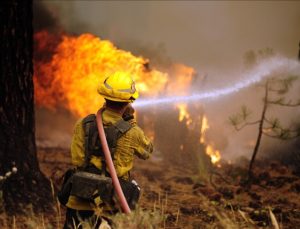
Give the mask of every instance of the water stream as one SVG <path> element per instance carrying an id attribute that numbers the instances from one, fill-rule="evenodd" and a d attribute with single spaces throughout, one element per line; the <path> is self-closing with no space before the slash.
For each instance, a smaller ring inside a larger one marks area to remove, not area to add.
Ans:
<path id="1" fill-rule="evenodd" d="M 251 70 L 243 74 L 241 74 L 240 81 L 234 82 L 231 86 L 209 90 L 184 96 L 173 96 L 161 97 L 142 99 L 137 100 L 133 105 L 136 108 L 143 108 L 150 107 L 156 105 L 161 105 L 173 103 L 178 103 L 182 102 L 186 103 L 203 100 L 213 99 L 217 99 L 221 97 L 235 93 L 241 90 L 257 83 L 268 77 L 270 77 L 274 72 L 284 70 L 284 72 L 292 72 L 296 71 L 300 76 L 300 65 L 299 61 L 290 59 L 283 57 L 277 56 L 272 58 L 265 60 Z"/>

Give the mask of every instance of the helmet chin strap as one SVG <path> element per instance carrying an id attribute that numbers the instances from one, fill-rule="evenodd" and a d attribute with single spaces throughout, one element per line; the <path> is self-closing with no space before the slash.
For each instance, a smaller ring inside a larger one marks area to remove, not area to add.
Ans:
<path id="1" fill-rule="evenodd" d="M 97 126 L 101 143 L 105 158 L 106 164 L 107 164 L 114 188 L 116 192 L 119 202 L 124 213 L 130 213 L 131 211 L 128 204 L 121 187 L 111 156 L 111 155 L 107 142 L 103 126 L 102 116 L 102 112 L 105 110 L 102 107 L 97 113 L 97 119 L 96 117 L 97 122 Z"/>

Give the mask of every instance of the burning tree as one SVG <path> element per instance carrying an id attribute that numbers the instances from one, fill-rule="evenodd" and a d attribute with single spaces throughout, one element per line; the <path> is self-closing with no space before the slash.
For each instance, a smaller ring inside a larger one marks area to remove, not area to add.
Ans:
<path id="1" fill-rule="evenodd" d="M 0 95 L 0 171 L 3 195 L 4 205 L 7 210 L 12 212 L 19 211 L 26 205 L 31 204 L 35 207 L 42 208 L 48 208 L 45 204 L 51 195 L 50 183 L 40 171 L 37 159 L 35 140 L 34 108 L 33 91 L 33 69 L 32 56 L 33 52 L 32 4 L 31 0 L 22 1 L 14 0 L 9 0 L 0 2 L 0 12 L 1 18 L 0 37 L 1 51 L 0 58 L 1 62 L 0 73 L 0 82 L 1 86 Z"/>
<path id="2" fill-rule="evenodd" d="M 286 101 L 285 95 L 289 92 L 293 84 L 298 77 L 294 75 L 289 75 L 284 77 L 273 77 L 265 80 L 265 82 L 261 85 L 264 89 L 263 106 L 260 115 L 260 119 L 253 121 L 249 121 L 249 117 L 252 113 L 247 106 L 242 106 L 241 110 L 240 112 L 229 117 L 229 120 L 236 130 L 238 131 L 249 125 L 258 125 L 258 132 L 256 142 L 252 154 L 248 170 L 248 176 L 247 183 L 250 184 L 253 176 L 253 173 L 252 173 L 255 161 L 261 142 L 262 136 L 266 136 L 277 139 L 286 140 L 296 138 L 300 136 L 300 127 L 295 128 L 289 127 L 283 127 L 283 126 L 278 118 L 268 118 L 267 112 L 270 107 L 270 105 L 274 105 L 284 107 L 295 107 L 300 106 L 300 100 L 296 102 Z M 251 51 L 246 54 L 246 59 L 247 63 L 252 65 L 255 64 L 257 60 L 257 55 Z M 259 51 L 259 57 L 265 58 L 273 55 L 273 50 L 268 48 L 267 49 Z"/>

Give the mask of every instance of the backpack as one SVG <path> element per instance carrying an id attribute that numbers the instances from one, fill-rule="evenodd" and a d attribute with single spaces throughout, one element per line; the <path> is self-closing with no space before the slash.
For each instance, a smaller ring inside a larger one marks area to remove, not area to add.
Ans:
<path id="1" fill-rule="evenodd" d="M 66 205 L 71 194 L 81 199 L 89 201 L 93 201 L 98 197 L 100 197 L 101 201 L 114 206 L 113 200 L 114 192 L 112 181 L 109 174 L 106 170 L 106 164 L 97 128 L 96 117 L 93 113 L 83 119 L 83 120 L 85 155 L 85 160 L 83 166 L 75 170 L 70 169 L 65 173 L 64 180 L 61 190 L 58 193 L 58 198 L 62 205 Z M 132 125 L 128 121 L 120 120 L 115 124 L 104 128 L 108 145 L 113 159 L 116 148 L 118 139 L 131 129 Z M 119 179 L 125 197 L 131 209 L 133 209 L 138 201 L 140 194 L 140 188 L 135 181 L 133 182 Z M 91 156 L 101 157 L 102 167 L 100 170 L 90 163 Z"/>

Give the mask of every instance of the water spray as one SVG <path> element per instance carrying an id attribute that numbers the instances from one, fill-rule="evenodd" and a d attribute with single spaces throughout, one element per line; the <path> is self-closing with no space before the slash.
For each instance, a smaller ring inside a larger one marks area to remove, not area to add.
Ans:
<path id="1" fill-rule="evenodd" d="M 263 61 L 251 71 L 243 75 L 241 80 L 228 87 L 206 91 L 185 96 L 172 96 L 161 98 L 141 99 L 134 103 L 134 108 L 142 108 L 157 105 L 169 104 L 183 102 L 187 103 L 195 101 L 205 100 L 212 99 L 216 99 L 222 96 L 224 96 L 239 92 L 241 90 L 259 82 L 265 78 L 271 76 L 271 74 L 284 68 L 289 71 L 293 71 L 298 70 L 300 74 L 300 65 L 299 61 L 293 60 L 277 56 Z"/>

